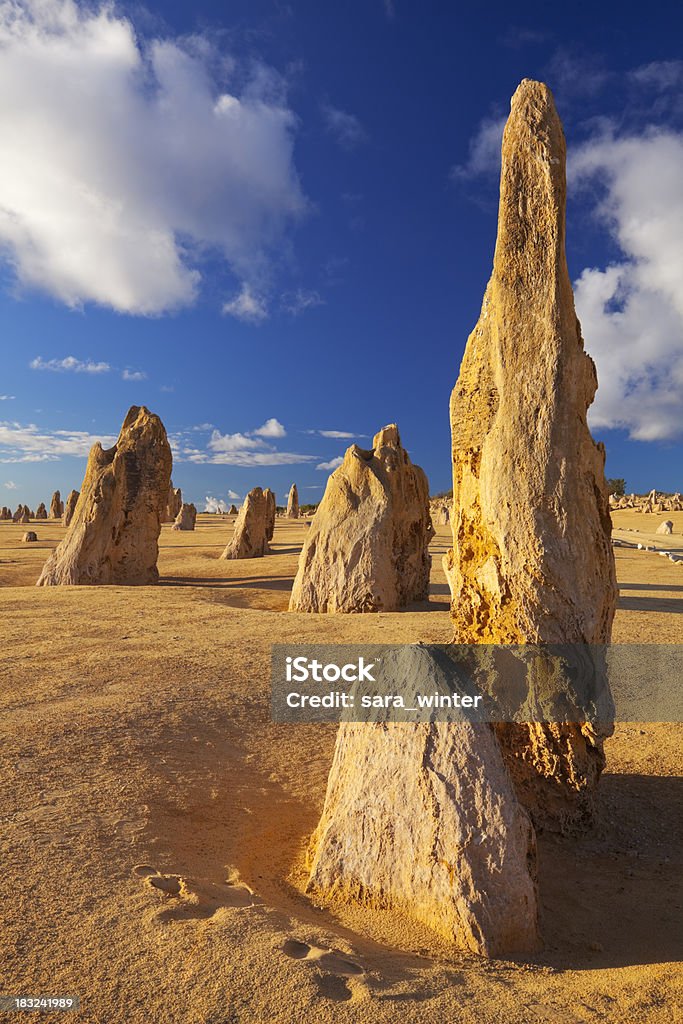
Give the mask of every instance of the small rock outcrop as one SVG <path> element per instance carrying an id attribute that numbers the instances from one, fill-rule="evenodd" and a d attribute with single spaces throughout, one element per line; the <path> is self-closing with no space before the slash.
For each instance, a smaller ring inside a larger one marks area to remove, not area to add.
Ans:
<path id="1" fill-rule="evenodd" d="M 22 537 L 22 542 L 28 543 L 33 542 L 37 542 L 38 538 L 36 533 L 33 531 L 26 531 Z"/>
<path id="2" fill-rule="evenodd" d="M 72 520 L 80 494 L 81 493 L 75 490 L 71 490 L 64 505 L 64 511 L 62 519 L 63 526 L 68 527 Z"/>
<path id="3" fill-rule="evenodd" d="M 267 502 L 267 514 L 266 537 L 269 542 L 272 541 L 274 532 L 276 513 L 276 497 L 274 492 L 269 488 L 265 488 L 263 492 Z"/>
<path id="4" fill-rule="evenodd" d="M 38 507 L 36 511 L 36 520 L 45 520 L 48 518 L 45 504 L 41 502 Z"/>
<path id="5" fill-rule="evenodd" d="M 330 475 L 324 495 L 305 538 L 293 587 L 289 607 L 291 611 L 356 613 L 394 610 L 427 597 L 431 562 L 428 548 L 433 532 L 429 509 L 428 483 L 424 472 L 412 463 L 401 443 L 398 428 L 393 424 L 382 429 L 374 438 L 372 450 L 364 450 L 353 444 L 347 451 L 342 464 Z"/>
<path id="6" fill-rule="evenodd" d="M 393 907 L 420 921 L 459 946 L 490 957 L 531 950 L 538 942 L 535 835 L 528 816 L 519 804 L 491 726 L 464 722 L 456 723 L 345 723 L 340 726 L 322 814 L 308 851 L 309 891 L 326 902 L 357 900 L 366 906 Z M 390 677 L 413 677 L 426 687 L 444 685 L 428 650 L 417 645 L 387 655 L 396 659 Z"/>
<path id="7" fill-rule="evenodd" d="M 0 521 L 6 521 L 12 519 L 12 514 L 10 510 L 5 506 L 3 506 L 0 512 Z"/>
<path id="8" fill-rule="evenodd" d="M 606 644 L 610 638 L 617 594 L 603 447 L 592 440 L 585 417 L 597 388 L 596 368 L 584 349 L 565 258 L 565 140 L 550 90 L 542 83 L 524 80 L 515 93 L 503 139 L 499 219 L 493 271 L 484 298 L 480 319 L 469 338 L 451 401 L 453 482 L 452 547 L 444 563 L 451 590 L 455 641 L 460 644 Z M 501 725 L 496 731 L 519 795 L 539 825 L 572 829 L 590 818 L 593 791 L 604 765 L 603 741 L 613 728 L 608 721 L 601 725 Z"/>
<path id="9" fill-rule="evenodd" d="M 238 511 L 237 507 L 233 504 L 231 504 L 229 510 L 228 514 L 231 515 L 238 515 Z"/>
<path id="10" fill-rule="evenodd" d="M 50 505 L 50 518 L 56 519 L 61 518 L 63 511 L 63 505 L 61 498 L 60 491 L 55 491 L 52 497 Z"/>
<path id="11" fill-rule="evenodd" d="M 20 525 L 25 525 L 29 523 L 31 518 L 30 516 L 30 512 L 27 506 L 23 506 L 20 511 L 19 517 L 15 520 Z"/>
<path id="12" fill-rule="evenodd" d="M 286 517 L 292 519 L 298 519 L 300 515 L 298 492 L 296 484 L 292 484 L 289 492 L 286 511 Z"/>
<path id="13" fill-rule="evenodd" d="M 38 582 L 38 586 L 111 584 L 120 585 L 144 585 L 158 582 L 158 539 L 168 494 L 172 460 L 171 451 L 161 419 L 143 407 L 133 406 L 127 414 L 116 444 L 106 451 L 98 442 L 91 449 L 78 503 L 66 536 L 47 561 Z"/>
<path id="14" fill-rule="evenodd" d="M 657 527 L 656 532 L 659 535 L 672 535 L 673 531 L 673 521 L 669 520 L 665 520 Z"/>
<path id="15" fill-rule="evenodd" d="M 173 530 L 184 531 L 194 531 L 195 527 L 197 512 L 194 503 L 183 503 L 177 515 L 172 527 Z"/>
<path id="16" fill-rule="evenodd" d="M 267 500 L 261 488 L 257 486 L 248 493 L 238 515 L 234 528 L 233 536 L 220 557 L 224 559 L 236 559 L 262 557 L 270 552 L 267 538 L 268 506 Z"/>

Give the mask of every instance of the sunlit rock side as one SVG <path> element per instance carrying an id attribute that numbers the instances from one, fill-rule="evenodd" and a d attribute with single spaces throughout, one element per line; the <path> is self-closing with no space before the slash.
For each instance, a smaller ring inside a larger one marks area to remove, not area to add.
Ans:
<path id="1" fill-rule="evenodd" d="M 139 585 L 157 583 L 158 539 L 168 494 L 172 461 L 171 451 L 162 421 L 144 407 L 133 406 L 128 412 L 115 445 L 106 451 L 98 442 L 91 449 L 78 503 L 64 539 L 46 562 L 38 582 L 38 586 L 115 584 L 120 585 Z"/>
<path id="2" fill-rule="evenodd" d="M 324 496 L 313 519 L 302 548 L 289 606 L 291 611 L 356 613 L 394 610 L 427 597 L 431 562 L 428 548 L 433 532 L 430 516 L 427 478 L 422 470 L 413 464 L 402 445 L 396 424 L 382 429 L 374 438 L 372 450 L 364 450 L 353 444 L 348 450 L 342 463 L 329 478 Z"/>
<path id="3" fill-rule="evenodd" d="M 478 323 L 469 338 L 451 401 L 453 480 L 453 546 L 444 563 L 452 594 L 452 615 L 457 643 L 520 644 L 557 643 L 602 644 L 609 642 L 617 597 L 603 447 L 592 440 L 585 417 L 597 389 L 596 368 L 584 349 L 565 258 L 565 140 L 550 90 L 543 84 L 525 79 L 514 94 L 503 139 L 499 218 L 493 270 Z M 537 824 L 568 829 L 590 818 L 592 794 L 604 765 L 603 740 L 611 731 L 610 725 L 501 725 L 497 734 L 518 792 Z"/>

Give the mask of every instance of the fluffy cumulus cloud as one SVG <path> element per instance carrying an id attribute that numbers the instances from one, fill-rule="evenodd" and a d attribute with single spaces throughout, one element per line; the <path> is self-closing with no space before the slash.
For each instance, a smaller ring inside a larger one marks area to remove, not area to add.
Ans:
<path id="1" fill-rule="evenodd" d="M 624 256 L 607 266 L 585 268 L 575 283 L 576 305 L 587 347 L 597 364 L 600 386 L 590 415 L 593 428 L 625 428 L 632 438 L 643 441 L 667 440 L 683 435 L 683 288 L 683 172 L 683 135 L 670 131 L 650 131 L 622 138 L 608 133 L 592 139 L 572 154 L 570 164 L 570 183 L 576 188 L 586 183 L 600 183 L 604 189 L 597 211 Z"/>
<path id="2" fill-rule="evenodd" d="M 258 428 L 244 432 L 224 433 L 209 424 L 204 424 L 174 436 L 172 444 L 175 461 L 241 466 L 270 466 L 303 463 L 315 460 L 315 456 L 296 452 L 280 451 L 273 442 L 286 436 L 286 429 L 276 418 L 270 417 Z M 204 447 L 198 447 L 197 432 L 205 432 L 209 435 Z M 228 491 L 228 498 L 233 500 L 239 497 L 235 492 Z"/>
<path id="3" fill-rule="evenodd" d="M 228 512 L 230 505 L 236 501 L 240 500 L 240 495 L 232 489 L 227 489 L 227 497 L 228 501 L 212 496 L 206 496 L 204 500 L 205 502 L 205 511 L 212 513 L 223 513 Z"/>
<path id="4" fill-rule="evenodd" d="M 0 463 L 14 463 L 52 461 L 66 456 L 79 457 L 87 456 L 92 445 L 99 440 L 105 448 L 112 446 L 116 441 L 116 436 L 97 436 L 84 431 L 50 430 L 41 429 L 35 424 L 24 425 L 14 422 L 0 422 Z"/>
<path id="5" fill-rule="evenodd" d="M 99 7 L 80 5 L 71 0 L 0 0 L 0 128 L 4 149 L 0 165 L 0 245 L 20 285 L 46 291 L 71 307 L 92 301 L 125 313 L 156 314 L 194 302 L 201 284 L 200 270 L 207 254 L 218 254 L 244 286 L 227 311 L 257 322 L 262 312 L 254 288 L 268 276 L 269 256 L 289 222 L 307 208 L 293 163 L 294 118 L 274 73 L 260 67 L 238 87 L 235 76 L 225 84 L 229 63 L 204 38 L 140 40 L 130 21 L 110 4 Z"/>
<path id="6" fill-rule="evenodd" d="M 253 434 L 261 437 L 272 438 L 281 438 L 286 436 L 286 431 L 283 425 L 275 418 L 270 418 L 265 421 L 263 425 L 253 431 Z"/>
<path id="7" fill-rule="evenodd" d="M 18 489 L 18 485 L 13 481 L 9 480 L 5 482 L 4 487 L 9 490 L 14 490 Z"/>
<path id="8" fill-rule="evenodd" d="M 326 462 L 321 462 L 316 465 L 316 470 L 327 471 L 332 471 L 337 468 L 341 465 L 343 461 L 343 457 L 339 456 L 330 460 Z"/>
<path id="9" fill-rule="evenodd" d="M 208 513 L 219 513 L 227 512 L 229 507 L 227 503 L 222 499 L 218 499 L 212 496 L 206 496 L 204 500 L 205 504 L 204 511 Z"/>

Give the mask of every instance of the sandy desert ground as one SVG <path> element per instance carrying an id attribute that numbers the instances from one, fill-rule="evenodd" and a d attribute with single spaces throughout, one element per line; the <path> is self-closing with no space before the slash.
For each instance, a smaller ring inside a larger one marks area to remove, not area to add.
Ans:
<path id="1" fill-rule="evenodd" d="M 41 564 L 64 533 L 60 524 L 37 522 L 38 544 L 19 543 L 25 528 L 0 522 L 1 720 L 2 913 L 0 993 L 80 995 L 83 1009 L 74 1019 L 101 1024 L 294 1024 L 300 1022 L 411 1022 L 551 1024 L 666 1022 L 681 1020 L 683 939 L 683 725 L 621 724 L 608 744 L 596 829 L 580 841 L 541 837 L 539 847 L 545 949 L 531 960 L 489 961 L 454 951 L 402 917 L 346 907 L 320 911 L 302 893 L 302 853 L 321 809 L 336 727 L 275 725 L 269 716 L 269 656 L 272 641 L 446 641 L 451 638 L 447 590 L 439 560 L 449 541 L 448 527 L 438 527 L 430 600 L 403 613 L 342 617 L 291 615 L 285 610 L 306 525 L 278 520 L 273 554 L 263 559 L 227 562 L 216 559 L 231 534 L 233 520 L 201 515 L 195 533 L 161 532 L 160 585 L 153 588 L 34 588 Z M 683 568 L 653 554 L 616 549 L 621 596 L 613 639 L 620 642 L 683 642 Z M 616 536 L 633 541 L 632 527 L 653 541 L 657 522 L 671 517 L 676 536 L 655 543 L 683 550 L 683 513 L 652 516 L 616 512 Z M 3 1020 L 27 1020 L 26 1014 L 5 1014 Z"/>

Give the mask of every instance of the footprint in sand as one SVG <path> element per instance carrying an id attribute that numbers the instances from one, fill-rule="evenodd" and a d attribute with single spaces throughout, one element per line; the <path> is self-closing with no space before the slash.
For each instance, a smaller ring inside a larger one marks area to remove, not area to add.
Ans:
<path id="1" fill-rule="evenodd" d="M 232 876 L 221 884 L 207 882 L 199 883 L 178 875 L 166 875 L 161 873 L 151 865 L 139 864 L 132 869 L 135 876 L 144 880 L 146 884 L 171 896 L 179 898 L 180 904 L 178 908 L 164 911 L 158 915 L 158 920 L 205 919 L 214 917 L 219 911 L 252 907 L 256 901 L 255 893 L 236 877 Z"/>
<path id="2" fill-rule="evenodd" d="M 170 895 L 180 895 L 183 879 L 179 876 L 162 874 L 150 865 L 138 865 L 133 868 L 133 874 L 138 877 L 144 879 L 147 884 Z"/>
<path id="3" fill-rule="evenodd" d="M 321 995 L 336 1001 L 349 1001 L 360 993 L 351 990 L 345 979 L 358 979 L 365 974 L 364 968 L 339 950 L 330 950 L 295 939 L 287 939 L 282 948 L 284 953 L 290 958 L 315 964 L 319 968 L 327 973 L 316 980 Z"/>

